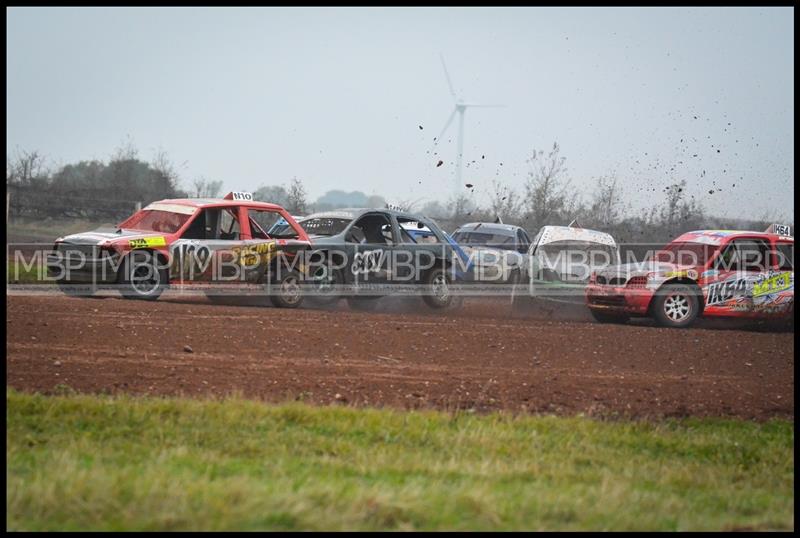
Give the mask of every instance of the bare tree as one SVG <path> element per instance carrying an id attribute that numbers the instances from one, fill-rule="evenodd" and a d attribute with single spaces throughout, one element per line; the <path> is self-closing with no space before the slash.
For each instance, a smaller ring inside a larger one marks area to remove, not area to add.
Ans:
<path id="1" fill-rule="evenodd" d="M 515 190 L 497 180 L 492 180 L 492 190 L 489 196 L 490 197 L 489 210 L 495 217 L 499 217 L 505 222 L 509 222 L 517 220 L 519 212 L 521 208 L 522 202 Z"/>
<path id="2" fill-rule="evenodd" d="M 432 200 L 423 205 L 420 211 L 422 215 L 432 218 L 442 218 L 447 216 L 448 212 L 447 208 L 443 204 L 437 200 Z"/>
<path id="3" fill-rule="evenodd" d="M 7 184 L 35 185 L 38 186 L 45 182 L 49 175 L 49 171 L 46 166 L 46 160 L 38 151 L 16 150 L 13 158 L 7 160 Z"/>
<path id="4" fill-rule="evenodd" d="M 195 197 L 200 198 L 215 198 L 219 197 L 222 186 L 222 180 L 212 181 L 200 176 L 194 180 L 192 185 L 194 190 Z"/>
<path id="5" fill-rule="evenodd" d="M 686 180 L 684 179 L 677 183 L 669 185 L 664 188 L 666 199 L 660 211 L 660 220 L 662 224 L 666 226 L 666 231 L 669 236 L 674 236 L 676 231 L 676 226 L 679 219 L 679 212 L 681 201 L 685 198 Z"/>
<path id="6" fill-rule="evenodd" d="M 307 194 L 302 181 L 295 176 L 290 183 L 288 190 L 288 202 L 286 208 L 291 214 L 304 214 L 308 205 Z"/>
<path id="7" fill-rule="evenodd" d="M 588 209 L 589 215 L 589 222 L 604 229 L 609 229 L 615 225 L 620 221 L 624 207 L 622 200 L 622 192 L 619 186 L 617 175 L 613 173 L 608 175 L 597 178 L 596 187 Z"/>
<path id="8" fill-rule="evenodd" d="M 112 162 L 117 161 L 130 161 L 137 160 L 139 152 L 129 134 L 124 141 L 114 150 L 111 159 Z"/>
<path id="9" fill-rule="evenodd" d="M 450 218 L 457 222 L 461 222 L 473 213 L 477 208 L 473 200 L 467 195 L 462 193 L 453 196 L 448 202 L 448 209 L 450 214 Z"/>
<path id="10" fill-rule="evenodd" d="M 284 186 L 276 185 L 270 186 L 261 186 L 252 194 L 255 200 L 272 203 L 286 207 L 289 203 L 289 194 Z"/>
<path id="11" fill-rule="evenodd" d="M 529 218 L 535 225 L 539 226 L 552 223 L 554 219 L 564 216 L 565 210 L 569 208 L 568 202 L 574 202 L 574 197 L 571 201 L 567 199 L 566 191 L 570 182 L 565 177 L 566 172 L 565 157 L 560 156 L 560 147 L 555 141 L 552 148 L 546 155 L 542 150 L 533 150 L 532 155 L 528 162 L 530 166 L 529 174 L 525 186 L 526 193 L 525 200 Z"/>

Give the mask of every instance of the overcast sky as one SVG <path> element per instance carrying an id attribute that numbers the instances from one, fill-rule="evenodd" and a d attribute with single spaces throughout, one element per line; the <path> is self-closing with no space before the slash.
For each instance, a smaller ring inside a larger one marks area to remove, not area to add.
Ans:
<path id="1" fill-rule="evenodd" d="M 456 92 L 468 102 L 504 104 L 508 107 L 466 110 L 463 181 L 474 184 L 479 203 L 495 177 L 521 190 L 532 150 L 560 144 L 574 188 L 588 197 L 597 176 L 616 172 L 635 208 L 652 205 L 666 185 L 686 178 L 690 192 L 714 214 L 761 217 L 768 211 L 793 218 L 794 170 L 794 43 L 793 8 L 162 8 L 11 8 L 7 10 L 7 151 L 38 149 L 57 165 L 92 158 L 105 160 L 129 137 L 147 159 L 162 147 L 177 166 L 186 183 L 197 176 L 223 180 L 226 190 L 253 190 L 262 184 L 282 184 L 297 175 L 314 199 L 329 189 L 359 190 L 396 200 L 445 199 L 452 194 L 456 159 L 457 121 L 444 136 L 438 149 L 430 148 L 454 107 L 439 57 L 443 53 Z"/>

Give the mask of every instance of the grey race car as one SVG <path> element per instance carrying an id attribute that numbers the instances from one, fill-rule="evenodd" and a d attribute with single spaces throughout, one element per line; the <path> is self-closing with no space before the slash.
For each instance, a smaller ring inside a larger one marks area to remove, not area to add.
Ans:
<path id="1" fill-rule="evenodd" d="M 463 255 L 458 246 L 431 220 L 421 216 L 391 209 L 375 208 L 341 209 L 313 214 L 302 219 L 299 223 L 313 244 L 308 273 L 315 281 L 314 299 L 319 303 L 328 303 L 346 297 L 351 307 L 359 309 L 372 309 L 378 297 L 391 294 L 417 292 L 429 307 L 437 309 L 449 307 L 455 301 L 450 285 L 459 278 L 458 261 Z"/>

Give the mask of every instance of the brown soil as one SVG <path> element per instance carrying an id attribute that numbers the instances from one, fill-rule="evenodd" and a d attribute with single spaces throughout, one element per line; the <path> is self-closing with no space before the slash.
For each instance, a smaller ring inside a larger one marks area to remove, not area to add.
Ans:
<path id="1" fill-rule="evenodd" d="M 10 295 L 7 299 L 7 387 L 53 394 L 67 386 L 81 392 L 203 396 L 220 396 L 233 393 L 269 401 L 302 400 L 315 403 L 412 408 L 464 409 L 649 418 L 673 416 L 725 416 L 755 419 L 794 418 L 794 333 L 701 328 L 672 331 L 647 324 L 611 325 L 560 319 L 551 312 L 513 316 L 508 302 L 492 299 L 467 299 L 461 309 L 443 313 L 428 310 L 416 299 L 388 300 L 374 313 L 349 311 L 343 301 L 339 309 L 284 309 L 209 303 L 205 298 L 161 299 L 154 303 L 113 298 L 78 298 Z"/>

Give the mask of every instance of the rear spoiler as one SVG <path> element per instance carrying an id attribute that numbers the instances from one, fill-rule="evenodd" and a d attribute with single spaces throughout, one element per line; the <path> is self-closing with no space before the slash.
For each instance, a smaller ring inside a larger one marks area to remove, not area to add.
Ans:
<path id="1" fill-rule="evenodd" d="M 769 233 L 783 236 L 792 237 L 791 230 L 789 225 L 773 223 L 764 232 Z"/>

